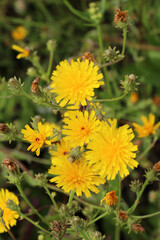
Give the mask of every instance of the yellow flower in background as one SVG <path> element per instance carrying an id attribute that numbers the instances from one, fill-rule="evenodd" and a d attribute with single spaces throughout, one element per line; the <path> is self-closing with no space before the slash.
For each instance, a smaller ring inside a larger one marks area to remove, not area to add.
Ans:
<path id="1" fill-rule="evenodd" d="M 121 178 L 128 175 L 129 173 L 127 166 L 131 168 L 137 167 L 138 162 L 134 160 L 136 153 L 134 153 L 137 149 L 137 145 L 132 145 L 134 144 L 130 141 L 134 138 L 134 134 L 131 128 L 127 124 L 120 127 L 116 128 L 117 123 L 117 119 L 108 119 L 109 124 L 106 122 L 101 122 L 102 126 L 100 133 L 95 133 L 91 142 L 89 142 L 87 148 L 91 151 L 87 151 L 86 158 L 92 163 L 98 163 L 100 174 L 103 177 L 107 177 L 108 180 L 114 180 L 119 171 Z"/>
<path id="2" fill-rule="evenodd" d="M 32 143 L 31 144 L 27 149 L 28 151 L 31 150 L 32 152 L 36 151 L 36 155 L 39 156 L 40 154 L 40 149 L 44 144 L 51 145 L 51 140 L 47 140 L 47 138 L 52 136 L 54 134 L 51 131 L 51 129 L 49 125 L 45 126 L 40 122 L 38 122 L 38 132 L 37 130 L 33 130 L 29 125 L 25 125 L 25 128 L 27 129 L 23 129 L 22 128 L 21 133 L 24 134 L 24 138 L 23 139 L 28 141 Z"/>
<path id="3" fill-rule="evenodd" d="M 1 208 L 3 212 L 3 216 L 2 217 L 5 224 L 8 229 L 13 226 L 16 225 L 17 220 L 19 216 L 20 215 L 16 212 L 11 210 L 12 209 L 7 208 L 7 202 L 8 200 L 12 200 L 18 205 L 19 205 L 19 201 L 17 197 L 17 196 L 14 195 L 14 193 L 10 192 L 6 189 L 2 189 L 4 188 L 0 189 L 0 208 Z M 0 221 L 0 233 L 7 232 L 7 230 Z"/>
<path id="4" fill-rule="evenodd" d="M 25 38 L 26 37 L 28 33 L 26 28 L 22 26 L 19 26 L 17 27 L 13 30 L 11 34 L 13 39 L 17 40 L 21 40 Z"/>
<path id="5" fill-rule="evenodd" d="M 50 128 L 50 132 L 51 136 L 55 134 L 56 132 L 56 131 L 60 131 L 61 127 L 60 129 L 60 126 L 59 126 L 54 123 L 45 122 L 43 125 L 45 126 L 43 127 L 49 127 Z M 55 137 L 51 139 L 51 142 L 55 142 L 59 140 L 59 135 L 55 136 Z M 55 129 L 55 133 L 54 132 Z"/>
<path id="6" fill-rule="evenodd" d="M 85 100 L 91 101 L 93 96 L 94 96 L 94 88 L 99 88 L 100 84 L 101 85 L 105 83 L 102 81 L 98 81 L 103 78 L 103 75 L 98 73 L 99 68 L 96 66 L 94 66 L 94 62 L 88 60 L 82 61 L 79 60 L 75 61 L 71 60 L 71 64 L 66 60 L 61 62 L 60 61 L 60 65 L 58 65 L 55 71 L 53 71 L 51 78 L 52 82 L 50 86 L 52 88 L 51 92 L 53 92 L 57 94 L 56 100 L 58 104 L 62 107 L 66 105 L 68 102 L 68 104 L 83 105 L 83 106 L 87 104 Z"/>
<path id="7" fill-rule="evenodd" d="M 58 175 L 49 180 L 52 182 L 55 182 L 57 185 L 57 187 L 61 187 L 65 192 L 70 192 L 71 190 L 75 190 L 77 196 L 81 196 L 83 192 L 87 196 L 85 197 L 90 197 L 91 195 L 90 191 L 97 193 L 99 192 L 99 189 L 95 186 L 99 186 L 99 185 L 104 183 L 105 181 L 104 179 L 100 177 L 96 168 L 95 165 L 88 164 L 88 162 L 85 158 L 84 156 L 79 159 L 80 160 L 75 160 L 73 163 L 69 162 L 67 158 L 65 157 L 59 157 L 58 161 L 52 165 L 48 172 L 51 174 Z"/>
<path id="8" fill-rule="evenodd" d="M 82 146 L 86 143 L 88 143 L 91 138 L 92 140 L 93 135 L 100 130 L 100 121 L 96 119 L 95 113 L 93 110 L 89 115 L 88 111 L 84 111 L 84 113 L 83 113 L 79 111 L 69 112 L 69 117 L 64 119 L 64 123 L 67 125 L 64 125 L 62 132 L 64 135 L 68 135 L 63 139 L 70 141 L 73 147 Z"/>
<path id="9" fill-rule="evenodd" d="M 156 125 L 155 122 L 155 116 L 151 113 L 150 112 L 148 120 L 146 116 L 141 116 L 141 119 L 144 125 L 142 126 L 136 123 L 131 124 L 134 126 L 135 130 L 138 134 L 138 137 L 141 138 L 146 137 L 152 134 L 155 134 L 157 128 L 158 129 L 160 127 L 160 123 L 159 121 Z"/>
<path id="10" fill-rule="evenodd" d="M 116 192 L 114 191 L 110 191 L 112 192 L 108 192 L 104 198 L 102 199 L 100 204 L 102 205 L 102 203 L 105 199 L 105 201 L 108 206 L 112 206 L 116 205 L 116 204 L 118 200 L 118 196 L 116 196 Z"/>
<path id="11" fill-rule="evenodd" d="M 138 98 L 138 93 L 137 92 L 133 92 L 130 97 L 130 99 L 132 103 L 136 103 L 137 102 L 139 97 Z"/>
<path id="12" fill-rule="evenodd" d="M 19 53 L 16 58 L 18 59 L 28 57 L 30 55 L 30 51 L 28 49 L 20 47 L 17 45 L 12 45 L 12 49 L 18 52 L 19 52 Z"/>
<path id="13" fill-rule="evenodd" d="M 64 141 L 63 138 L 60 142 L 60 143 L 57 144 L 57 150 L 55 151 L 50 151 L 51 156 L 52 164 L 56 164 L 58 161 L 60 157 L 62 157 L 68 159 L 71 149 L 72 146 L 71 145 L 69 141 Z"/>

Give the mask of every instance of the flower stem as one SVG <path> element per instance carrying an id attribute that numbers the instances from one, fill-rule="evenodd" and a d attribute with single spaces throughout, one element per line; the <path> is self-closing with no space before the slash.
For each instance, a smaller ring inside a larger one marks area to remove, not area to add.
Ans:
<path id="1" fill-rule="evenodd" d="M 50 51 L 49 62 L 47 72 L 47 76 L 49 81 L 50 81 L 49 76 L 50 78 L 52 67 L 54 54 L 54 48 L 55 50 L 54 46 Z"/>
<path id="2" fill-rule="evenodd" d="M 139 201 L 141 197 L 141 196 L 143 193 L 146 187 L 149 183 L 149 181 L 150 180 L 146 179 L 141 189 L 141 191 L 137 194 L 137 198 L 134 203 L 127 211 L 128 214 L 129 212 L 129 214 L 133 212 L 136 208 L 139 203 Z"/>
<path id="3" fill-rule="evenodd" d="M 142 216 L 131 216 L 134 218 L 139 219 L 143 219 L 153 217 L 157 215 L 160 215 L 160 211 L 150 214 Z"/>
<path id="4" fill-rule="evenodd" d="M 17 183 L 16 185 L 18 190 L 23 198 L 33 211 L 37 216 L 38 214 L 38 216 L 42 221 L 43 222 L 49 226 L 51 225 L 43 218 L 43 217 L 34 207 L 28 199 L 25 194 L 20 184 Z"/>
<path id="5" fill-rule="evenodd" d="M 58 207 L 56 203 L 49 190 L 47 186 L 45 185 L 44 187 L 52 202 L 56 210 L 58 211 Z"/>
<path id="6" fill-rule="evenodd" d="M 98 37 L 99 45 L 102 56 L 102 60 L 103 64 L 105 64 L 105 60 L 103 56 L 104 51 L 103 46 L 102 32 L 100 24 L 97 25 Z M 104 74 L 105 79 L 107 88 L 108 94 L 111 98 L 112 95 L 112 92 L 108 77 L 107 69 L 105 65 L 103 68 Z"/>
<path id="7" fill-rule="evenodd" d="M 48 234 L 50 234 L 50 232 L 45 229 L 38 224 L 37 222 L 33 221 L 24 214 L 22 212 L 18 211 L 18 214 L 24 218 L 38 228 L 44 232 Z"/>
<path id="8" fill-rule="evenodd" d="M 95 222 L 107 215 L 108 215 L 108 212 L 105 212 L 99 216 L 91 221 L 91 222 L 88 223 L 88 225 L 90 225 Z"/>
<path id="9" fill-rule="evenodd" d="M 126 43 L 127 37 L 127 27 L 124 27 L 123 30 L 123 41 L 122 54 L 121 52 L 122 56 L 125 54 Z"/>
<path id="10" fill-rule="evenodd" d="M 75 189 L 73 192 L 72 190 L 69 197 L 68 204 L 67 203 L 68 207 L 70 207 L 75 194 Z"/>
<path id="11" fill-rule="evenodd" d="M 121 198 L 121 178 L 119 173 L 118 176 L 118 183 L 119 187 L 117 188 L 119 188 L 118 197 L 118 210 L 120 208 Z M 120 238 L 120 227 L 119 223 L 117 223 L 115 229 L 115 240 L 119 240 Z"/>
<path id="12" fill-rule="evenodd" d="M 16 240 L 15 236 L 13 234 L 10 229 L 7 228 L 4 221 L 2 217 L 0 219 L 0 223 L 2 223 L 2 224 L 7 231 L 9 235 L 10 235 L 13 240 Z"/>
<path id="13" fill-rule="evenodd" d="M 128 93 L 125 92 L 124 94 L 119 97 L 115 98 L 107 99 L 93 99 L 92 102 L 111 102 L 120 100 L 124 98 Z"/>

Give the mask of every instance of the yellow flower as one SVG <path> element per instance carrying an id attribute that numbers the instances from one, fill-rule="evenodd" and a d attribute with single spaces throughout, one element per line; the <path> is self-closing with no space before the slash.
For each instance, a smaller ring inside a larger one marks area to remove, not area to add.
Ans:
<path id="1" fill-rule="evenodd" d="M 116 204 L 118 200 L 118 195 L 117 197 L 115 193 L 117 192 L 113 191 L 110 191 L 112 192 L 108 192 L 104 198 L 102 199 L 100 204 L 102 205 L 102 203 L 105 199 L 105 201 L 108 206 L 112 206 L 116 205 Z"/>
<path id="2" fill-rule="evenodd" d="M 19 200 L 18 200 L 17 196 L 14 195 L 14 193 L 10 192 L 6 189 L 2 189 L 4 188 L 0 189 L 0 208 L 1 208 L 3 212 L 3 216 L 2 217 L 5 224 L 8 229 L 10 229 L 10 225 L 11 227 L 15 225 L 16 225 L 17 220 L 15 219 L 18 219 L 19 215 L 17 212 L 13 211 L 8 208 L 7 207 L 7 201 L 9 200 L 13 200 L 17 205 L 19 204 Z M 7 229 L 5 228 L 1 222 L 0 223 L 0 233 L 7 232 Z"/>
<path id="3" fill-rule="evenodd" d="M 84 115 L 82 112 L 79 111 L 69 112 L 69 117 L 64 119 L 64 123 L 68 126 L 64 126 L 64 130 L 62 130 L 62 134 L 67 135 L 64 139 L 70 141 L 73 147 L 82 146 L 86 143 L 88 143 L 91 138 L 92 140 L 93 135 L 100 130 L 100 121 L 96 119 L 95 113 L 93 110 L 89 115 L 88 111 L 84 111 Z"/>
<path id="4" fill-rule="evenodd" d="M 142 126 L 136 123 L 133 123 L 133 125 L 135 129 L 135 130 L 138 134 L 138 137 L 141 138 L 146 137 L 152 134 L 155 134 L 156 130 L 156 129 L 160 127 L 160 122 L 159 122 L 155 125 L 154 126 L 155 121 L 155 117 L 151 112 L 149 115 L 149 119 L 146 118 L 148 117 L 142 116 L 141 115 L 141 119 L 144 125 Z"/>
<path id="5" fill-rule="evenodd" d="M 21 133 L 24 134 L 24 138 L 23 139 L 28 141 L 32 143 L 31 144 L 27 149 L 28 151 L 31 150 L 32 152 L 36 151 L 36 155 L 39 156 L 40 152 L 40 149 L 44 144 L 51 145 L 51 141 L 49 140 L 46 139 L 54 134 L 50 132 L 52 131 L 51 130 L 49 126 L 45 126 L 40 122 L 38 122 L 38 131 L 33 129 L 28 126 L 30 125 L 25 125 L 25 128 L 27 129 L 23 129 L 22 128 Z"/>
<path id="6" fill-rule="evenodd" d="M 138 98 L 138 93 L 137 92 L 133 92 L 130 97 L 130 99 L 132 103 L 136 103 L 137 102 L 139 97 Z"/>
<path id="7" fill-rule="evenodd" d="M 99 68 L 96 66 L 94 66 L 94 62 L 89 62 L 91 61 L 87 60 L 80 62 L 80 60 L 75 61 L 71 60 L 71 64 L 66 60 L 61 62 L 60 61 L 60 65 L 58 65 L 56 70 L 52 72 L 51 80 L 53 81 L 50 86 L 52 88 L 51 92 L 53 92 L 57 94 L 56 100 L 59 104 L 60 101 L 60 106 L 64 107 L 67 103 L 79 105 L 79 104 L 83 105 L 83 106 L 87 104 L 85 100 L 91 101 L 93 96 L 94 96 L 94 88 L 99 88 L 100 84 L 101 85 L 105 83 L 102 81 L 98 81 L 103 78 L 103 75 L 98 73 Z"/>
<path id="8" fill-rule="evenodd" d="M 70 143 L 70 142 L 62 140 L 61 141 L 61 142 L 57 144 L 57 150 L 55 151 L 50 151 L 52 157 L 51 158 L 53 166 L 58 160 L 59 162 L 59 158 L 61 157 L 65 157 L 64 158 L 68 159 L 70 151 L 71 151 L 71 147 L 72 147 Z"/>
<path id="9" fill-rule="evenodd" d="M 17 27 L 13 30 L 11 36 L 12 34 L 12 38 L 16 40 L 20 40 L 24 39 L 27 35 L 28 32 L 27 32 L 26 28 L 22 26 L 19 26 Z"/>
<path id="10" fill-rule="evenodd" d="M 60 127 L 54 123 L 45 122 L 43 125 L 46 127 L 49 126 L 50 130 L 50 132 L 51 136 L 55 134 L 56 132 L 56 131 L 60 131 Z M 55 142 L 59 140 L 59 136 L 58 135 L 56 136 L 50 140 L 52 141 L 50 142 Z M 55 133 L 54 134 L 54 130 L 55 128 Z"/>
<path id="11" fill-rule="evenodd" d="M 16 58 L 18 59 L 27 57 L 28 55 L 29 57 L 30 51 L 28 49 L 20 47 L 17 45 L 12 45 L 12 49 L 18 52 L 19 52 L 19 53 Z"/>
<path id="12" fill-rule="evenodd" d="M 98 163 L 100 174 L 103 177 L 107 176 L 107 180 L 108 179 L 114 180 L 119 171 L 121 178 L 128 175 L 129 173 L 127 166 L 131 168 L 137 167 L 138 162 L 133 159 L 136 157 L 135 151 L 137 151 L 137 145 L 133 145 L 131 141 L 134 137 L 133 131 L 129 127 L 127 124 L 116 129 L 117 119 L 112 120 L 108 119 L 109 124 L 105 122 L 101 123 L 102 125 L 102 129 L 99 133 L 95 133 L 91 142 L 89 142 L 88 147 L 91 151 L 87 151 L 87 159 L 92 163 Z"/>
<path id="13" fill-rule="evenodd" d="M 54 163 L 49 170 L 49 173 L 52 174 L 57 175 L 57 176 L 49 180 L 56 183 L 58 187 L 62 187 L 62 189 L 66 192 L 70 192 L 71 190 L 75 190 L 77 195 L 77 196 L 81 196 L 82 192 L 88 197 L 92 196 L 91 195 L 90 191 L 97 193 L 99 192 L 98 188 L 96 187 L 105 182 L 105 180 L 99 176 L 98 172 L 96 169 L 95 164 L 90 166 L 84 156 L 78 160 L 76 160 L 72 163 L 68 161 L 68 160 L 65 156 L 63 157 L 59 157 L 58 161 L 54 162 Z"/>

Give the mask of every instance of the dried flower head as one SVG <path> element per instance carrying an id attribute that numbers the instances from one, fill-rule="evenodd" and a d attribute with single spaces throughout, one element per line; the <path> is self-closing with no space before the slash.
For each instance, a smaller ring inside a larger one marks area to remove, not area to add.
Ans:
<path id="1" fill-rule="evenodd" d="M 153 167 L 153 168 L 155 171 L 156 172 L 160 172 L 160 161 L 156 163 Z"/>
<path id="2" fill-rule="evenodd" d="M 119 211 L 118 215 L 119 219 L 124 220 L 126 221 L 128 218 L 128 216 L 126 212 L 124 211 Z"/>
<path id="3" fill-rule="evenodd" d="M 9 129 L 7 125 L 3 123 L 0 123 L 0 132 L 3 132 L 4 133 L 8 131 Z"/>
<path id="4" fill-rule="evenodd" d="M 119 8 L 115 10 L 115 14 L 114 21 L 117 25 L 119 22 L 128 23 L 127 19 L 128 15 L 128 11 L 121 11 Z"/>
<path id="5" fill-rule="evenodd" d="M 17 167 L 18 166 L 14 163 L 15 162 L 9 159 L 5 159 L 2 161 L 2 165 L 5 165 L 9 171 L 15 171 Z"/>
<path id="6" fill-rule="evenodd" d="M 39 88 L 38 84 L 40 80 L 40 77 L 37 77 L 37 78 L 33 80 L 31 87 L 31 92 L 35 94 L 39 92 Z"/>
<path id="7" fill-rule="evenodd" d="M 87 59 L 90 61 L 96 62 L 94 57 L 93 54 L 92 54 L 89 52 L 84 52 L 83 56 L 82 57 L 83 60 L 85 61 Z"/>
<path id="8" fill-rule="evenodd" d="M 112 206 L 116 205 L 116 204 L 118 200 L 118 196 L 116 196 L 116 191 L 110 191 L 112 192 L 108 192 L 104 198 L 102 199 L 100 204 L 102 205 L 102 203 L 105 199 L 105 201 L 108 206 Z"/>
<path id="9" fill-rule="evenodd" d="M 137 233 L 138 232 L 145 232 L 145 230 L 142 226 L 141 224 L 136 223 L 132 225 L 132 230 Z"/>

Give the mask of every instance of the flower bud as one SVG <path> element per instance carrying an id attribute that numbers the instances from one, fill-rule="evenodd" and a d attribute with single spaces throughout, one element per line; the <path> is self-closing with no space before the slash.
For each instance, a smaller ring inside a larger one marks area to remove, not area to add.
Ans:
<path id="1" fill-rule="evenodd" d="M 39 174 L 35 174 L 35 181 L 36 185 L 41 186 L 46 186 L 47 182 L 47 179 L 45 175 L 41 173 L 37 173 Z"/>
<path id="2" fill-rule="evenodd" d="M 138 90 L 137 87 L 139 85 L 141 85 L 137 82 L 136 81 L 137 77 L 133 74 L 129 74 L 131 75 L 125 75 L 125 80 L 123 81 L 121 80 L 120 82 L 122 86 L 122 87 L 124 90 L 124 92 L 128 94 L 130 92 L 134 92 Z"/>
<path id="3" fill-rule="evenodd" d="M 7 125 L 3 123 L 0 123 L 0 132 L 6 133 L 6 131 L 7 133 L 9 129 Z"/>
<path id="4" fill-rule="evenodd" d="M 56 45 L 56 41 L 50 40 L 48 40 L 47 45 L 48 52 L 49 51 L 53 51 L 55 49 Z"/>
<path id="5" fill-rule="evenodd" d="M 74 216 L 71 221 L 71 223 L 73 227 L 75 230 L 75 231 L 79 232 L 80 231 L 87 230 L 88 226 L 87 222 L 83 219 L 78 216 Z"/>
<path id="6" fill-rule="evenodd" d="M 11 209 L 13 211 L 19 212 L 20 208 L 19 210 L 19 206 L 12 200 L 10 199 L 6 202 L 7 204 L 7 208 Z"/>
<path id="7" fill-rule="evenodd" d="M 10 78 L 8 82 L 8 86 L 9 86 L 11 90 L 19 90 L 21 85 L 20 80 L 18 81 L 16 77 L 12 77 L 14 78 Z"/>
<path id="8" fill-rule="evenodd" d="M 92 240 L 105 240 L 105 236 L 101 236 L 103 235 L 98 231 L 96 231 L 92 233 Z"/>
<path id="9" fill-rule="evenodd" d="M 142 183 L 138 180 L 131 181 L 131 184 L 129 185 L 131 189 L 132 192 L 139 192 L 141 188 Z"/>
<path id="10" fill-rule="evenodd" d="M 27 69 L 27 75 L 33 77 L 37 75 L 35 68 L 31 67 Z"/>
<path id="11" fill-rule="evenodd" d="M 110 62 L 115 61 L 119 56 L 119 50 L 116 50 L 116 47 L 112 48 L 109 46 L 109 48 L 104 51 L 104 55 L 103 53 L 105 59 Z"/>
<path id="12" fill-rule="evenodd" d="M 80 147 L 75 147 L 77 148 L 71 148 L 70 156 L 68 157 L 68 161 L 72 163 L 76 160 L 79 160 L 77 159 L 81 158 L 81 154 Z"/>

